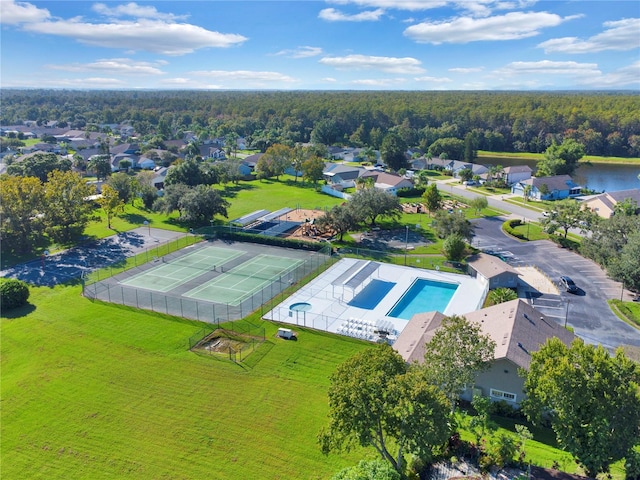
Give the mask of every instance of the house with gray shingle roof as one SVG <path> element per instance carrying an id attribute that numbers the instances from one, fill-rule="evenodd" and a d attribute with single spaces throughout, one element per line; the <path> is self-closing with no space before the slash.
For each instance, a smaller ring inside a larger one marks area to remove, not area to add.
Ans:
<path id="1" fill-rule="evenodd" d="M 528 198 L 538 200 L 557 200 L 579 196 L 581 192 L 582 187 L 574 183 L 572 179 L 569 175 L 558 175 L 546 177 L 534 177 L 518 182 L 511 187 L 511 193 L 524 196 L 524 192 L 527 185 L 532 187 Z"/>
<path id="2" fill-rule="evenodd" d="M 374 178 L 374 188 L 381 190 L 396 196 L 398 190 L 404 188 L 411 188 L 414 186 L 413 181 L 405 177 L 396 174 L 378 171 L 376 170 L 368 170 L 360 176 L 363 178 Z"/>
<path id="3" fill-rule="evenodd" d="M 473 386 L 469 386 L 460 396 L 465 400 L 471 400 L 474 395 L 488 396 L 493 402 L 503 400 L 513 405 L 519 405 L 526 397 L 524 390 L 524 379 L 517 374 L 519 369 L 527 370 L 531 362 L 531 355 L 542 347 L 548 339 L 556 337 L 568 346 L 576 338 L 574 334 L 552 319 L 546 317 L 522 299 L 517 299 L 465 314 L 467 320 L 480 326 L 481 333 L 490 336 L 496 344 L 493 361 L 488 370 L 477 375 Z M 392 346 L 408 363 L 424 361 L 424 346 L 430 342 L 445 316 L 439 312 L 428 312 L 414 315 Z"/>
<path id="4" fill-rule="evenodd" d="M 468 272 L 472 277 L 477 278 L 489 287 L 489 289 L 502 288 L 517 288 L 519 276 L 519 273 L 513 267 L 496 256 L 483 253 L 479 253 L 467 258 Z"/>
<path id="5" fill-rule="evenodd" d="M 516 183 L 522 181 L 526 180 L 532 177 L 532 169 L 527 165 L 516 165 L 512 166 L 508 166 L 503 168 L 503 177 L 508 186 Z"/>
<path id="6" fill-rule="evenodd" d="M 323 171 L 323 177 L 326 182 L 331 185 L 340 185 L 345 188 L 355 187 L 355 180 L 364 174 L 366 170 L 360 167 L 356 167 L 347 165 L 327 162 Z"/>

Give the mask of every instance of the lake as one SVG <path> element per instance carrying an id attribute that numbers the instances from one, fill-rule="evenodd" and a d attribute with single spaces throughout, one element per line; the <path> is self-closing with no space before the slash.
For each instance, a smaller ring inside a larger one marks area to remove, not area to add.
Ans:
<path id="1" fill-rule="evenodd" d="M 607 191 L 614 191 L 640 188 L 640 179 L 637 178 L 640 173 L 640 165 L 610 164 L 595 164 L 581 164 L 572 177 L 574 182 L 582 186 L 598 192 Z M 531 167 L 535 174 L 536 168 L 536 161 L 528 159 L 520 159 L 497 157 L 482 157 L 477 159 L 477 163 L 488 165 L 501 165 L 504 167 L 518 165 L 527 165 Z"/>

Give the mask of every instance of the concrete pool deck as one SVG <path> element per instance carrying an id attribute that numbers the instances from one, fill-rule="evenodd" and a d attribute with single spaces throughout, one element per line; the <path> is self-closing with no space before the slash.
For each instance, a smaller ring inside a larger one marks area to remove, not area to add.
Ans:
<path id="1" fill-rule="evenodd" d="M 448 315 L 466 313 L 480 309 L 487 293 L 485 285 L 470 276 L 376 262 L 369 262 L 345 257 L 308 284 L 304 286 L 263 316 L 264 319 L 344 334 L 346 324 L 353 325 L 360 329 L 364 326 L 369 327 L 371 332 L 378 326 L 382 326 L 393 335 L 398 335 L 409 321 L 387 315 L 417 278 L 459 285 L 443 314 Z M 374 279 L 396 284 L 371 310 L 350 305 L 350 301 Z M 375 271 L 354 287 L 350 282 L 360 271 L 371 270 L 372 263 Z M 310 307 L 290 309 L 293 304 L 307 303 Z"/>

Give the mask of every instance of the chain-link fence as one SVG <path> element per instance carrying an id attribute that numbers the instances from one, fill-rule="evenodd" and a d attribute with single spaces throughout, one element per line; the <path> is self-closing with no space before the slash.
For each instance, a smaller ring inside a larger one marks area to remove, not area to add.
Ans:
<path id="1" fill-rule="evenodd" d="M 186 318 L 217 324 L 242 318 L 259 309 L 272 299 L 298 283 L 327 262 L 331 257 L 330 245 L 326 245 L 320 250 L 308 255 L 304 261 L 295 268 L 273 279 L 265 286 L 237 304 L 198 300 L 187 298 L 178 293 L 153 291 L 122 284 L 118 282 L 154 267 L 153 254 L 150 258 L 150 262 L 141 265 L 133 264 L 119 270 L 109 269 L 101 274 L 96 273 L 95 278 L 105 278 L 100 281 L 85 282 L 82 294 L 89 298 Z"/>

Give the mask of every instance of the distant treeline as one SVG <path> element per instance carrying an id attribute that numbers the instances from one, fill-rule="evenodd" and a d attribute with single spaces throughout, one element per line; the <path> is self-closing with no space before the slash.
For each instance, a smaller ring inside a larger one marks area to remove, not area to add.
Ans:
<path id="1" fill-rule="evenodd" d="M 408 145 L 426 151 L 437 139 L 448 138 L 471 141 L 476 149 L 493 151 L 542 152 L 555 141 L 571 138 L 583 144 L 588 155 L 640 156 L 640 95 L 627 92 L 408 92 L 313 91 L 303 92 L 102 91 L 2 90 L 1 125 L 13 125 L 29 119 L 44 123 L 55 120 L 63 127 L 93 130 L 101 125 L 129 123 L 139 135 L 171 140 L 193 130 L 200 138 L 221 137 L 233 133 L 246 138 L 248 144 L 263 151 L 274 143 L 292 144 L 313 141 L 328 145 L 335 144 L 379 148 L 386 133 L 394 129 Z"/>

